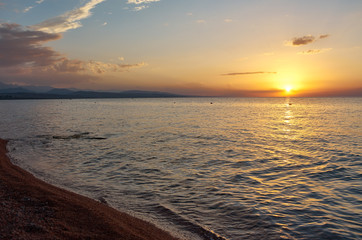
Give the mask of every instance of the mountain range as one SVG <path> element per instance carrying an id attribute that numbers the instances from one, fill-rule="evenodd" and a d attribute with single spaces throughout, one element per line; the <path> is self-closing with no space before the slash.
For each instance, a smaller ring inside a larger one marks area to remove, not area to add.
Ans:
<path id="1" fill-rule="evenodd" d="M 45 86 L 21 86 L 14 84 L 7 84 L 0 82 L 0 100 L 3 99 L 73 99 L 96 98 L 155 98 L 178 97 L 187 97 L 184 95 L 180 95 L 166 92 L 152 91 L 132 90 L 117 92 L 95 91 L 91 91 L 75 89 L 60 88 L 56 88 Z"/>

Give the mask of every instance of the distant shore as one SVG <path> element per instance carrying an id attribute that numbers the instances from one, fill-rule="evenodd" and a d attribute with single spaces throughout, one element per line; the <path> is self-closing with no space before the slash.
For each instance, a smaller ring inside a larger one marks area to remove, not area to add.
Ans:
<path id="1" fill-rule="evenodd" d="M 6 154 L 6 147 L 7 141 L 0 138 L 0 239 L 107 239 L 140 240 L 144 239 L 161 240 L 165 239 L 170 240 L 177 238 L 147 222 L 118 211 L 110 207 L 105 204 L 83 196 L 56 187 L 36 178 L 28 172 L 12 164 Z"/>

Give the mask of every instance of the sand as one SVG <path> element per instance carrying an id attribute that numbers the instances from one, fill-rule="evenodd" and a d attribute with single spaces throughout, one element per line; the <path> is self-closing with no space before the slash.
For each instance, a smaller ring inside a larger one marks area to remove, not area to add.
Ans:
<path id="1" fill-rule="evenodd" d="M 177 239 L 166 232 L 159 229 L 152 224 L 116 210 L 110 207 L 105 204 L 69 191 L 56 187 L 36 178 L 28 172 L 12 164 L 6 154 L 6 147 L 7 141 L 0 139 L 0 239 L 108 239 L 148 239 L 152 240 L 163 239 Z"/>

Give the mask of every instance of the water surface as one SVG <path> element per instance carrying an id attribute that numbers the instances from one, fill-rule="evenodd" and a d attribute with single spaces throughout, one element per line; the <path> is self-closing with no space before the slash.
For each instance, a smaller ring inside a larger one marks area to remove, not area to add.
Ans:
<path id="1" fill-rule="evenodd" d="M 13 161 L 49 182 L 97 199 L 102 197 L 113 206 L 154 222 L 186 239 L 362 239 L 362 231 L 361 164 L 362 126 L 361 122 L 362 98 L 305 98 L 301 99 L 267 98 L 239 98 L 235 99 L 219 98 L 177 98 L 173 99 L 54 100 L 0 101 L 2 120 L 0 124 L 0 137 L 10 139 L 10 150 Z"/>

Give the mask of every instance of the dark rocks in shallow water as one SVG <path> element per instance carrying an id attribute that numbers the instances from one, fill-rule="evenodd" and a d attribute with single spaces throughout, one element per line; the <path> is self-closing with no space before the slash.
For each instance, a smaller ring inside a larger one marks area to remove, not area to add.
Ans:
<path id="1" fill-rule="evenodd" d="M 89 132 L 85 132 L 83 133 L 78 133 L 71 135 L 62 136 L 58 135 L 52 136 L 53 139 L 67 140 L 76 139 L 82 139 L 99 140 L 103 140 L 108 138 L 101 137 L 97 137 L 89 136 L 90 134 Z"/>
<path id="2" fill-rule="evenodd" d="M 106 205 L 108 205 L 108 203 L 104 197 L 99 197 L 98 200 L 102 203 Z"/>

